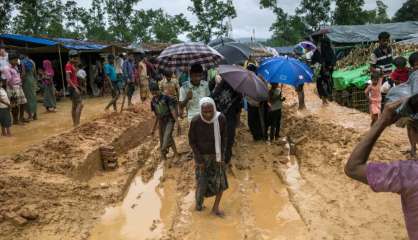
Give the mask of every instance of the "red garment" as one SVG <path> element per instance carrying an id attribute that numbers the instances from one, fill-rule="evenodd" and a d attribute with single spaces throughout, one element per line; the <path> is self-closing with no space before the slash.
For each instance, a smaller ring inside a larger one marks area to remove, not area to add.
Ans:
<path id="1" fill-rule="evenodd" d="M 69 62 L 68 62 L 65 67 L 65 72 L 70 74 L 70 79 L 69 86 L 74 86 L 78 87 L 79 86 L 79 82 L 77 76 L 77 71 L 74 65 Z"/>
<path id="2" fill-rule="evenodd" d="M 391 79 L 397 84 L 399 84 L 407 82 L 409 78 L 409 72 L 408 68 L 403 68 L 399 69 L 396 69 L 391 75 Z"/>

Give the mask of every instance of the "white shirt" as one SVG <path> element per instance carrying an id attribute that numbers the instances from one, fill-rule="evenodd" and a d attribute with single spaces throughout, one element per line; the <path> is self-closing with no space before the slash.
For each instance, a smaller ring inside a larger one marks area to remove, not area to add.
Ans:
<path id="1" fill-rule="evenodd" d="M 10 101 L 7 94 L 6 90 L 2 88 L 0 88 L 0 99 L 5 102 L 9 104 L 10 104 Z M 8 106 L 7 105 L 2 103 L 1 101 L 0 104 L 0 108 L 8 108 Z"/>
<path id="2" fill-rule="evenodd" d="M 118 57 L 115 62 L 115 69 L 117 74 L 123 74 L 123 65 L 124 61 L 123 58 L 119 57 Z"/>
<path id="3" fill-rule="evenodd" d="M 187 107 L 188 121 L 190 122 L 193 118 L 195 116 L 199 114 L 200 114 L 200 108 L 199 101 L 204 97 L 208 97 L 210 94 L 209 88 L 207 82 L 202 80 L 200 84 L 200 86 L 195 86 L 193 85 L 189 82 L 185 83 L 183 87 L 180 88 L 180 92 L 179 101 L 182 102 L 186 100 L 187 98 L 187 93 L 191 90 L 193 94 L 193 95 L 192 99 L 188 101 Z"/>

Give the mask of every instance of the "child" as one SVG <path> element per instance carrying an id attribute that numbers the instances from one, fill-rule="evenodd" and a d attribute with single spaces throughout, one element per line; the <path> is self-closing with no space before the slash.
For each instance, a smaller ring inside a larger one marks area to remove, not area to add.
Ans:
<path id="1" fill-rule="evenodd" d="M 407 64 L 407 60 L 403 57 L 396 57 L 394 61 L 394 65 L 396 66 L 396 70 L 391 74 L 391 78 L 395 85 L 399 85 L 399 84 L 407 82 L 409 77 L 409 70 L 406 66 Z"/>
<path id="2" fill-rule="evenodd" d="M 79 64 L 78 67 L 77 73 L 77 77 L 80 83 L 81 86 L 81 90 L 83 94 L 87 93 L 87 86 L 86 82 L 87 74 L 84 69 L 82 64 Z"/>
<path id="3" fill-rule="evenodd" d="M 377 120 L 380 115 L 381 111 L 382 96 L 381 91 L 382 85 L 382 81 L 383 79 L 380 72 L 373 72 L 371 78 L 372 83 L 366 88 L 365 93 L 369 100 L 369 109 L 371 116 L 371 125 L 373 125 Z"/>
<path id="4" fill-rule="evenodd" d="M 153 96 L 151 103 L 151 109 L 155 115 L 155 122 L 151 133 L 153 136 L 158 124 L 159 126 L 159 135 L 160 143 L 161 159 L 165 160 L 168 153 L 170 147 L 172 148 L 176 158 L 178 155 L 175 143 L 173 137 L 173 133 L 174 127 L 177 122 L 178 126 L 178 133 L 179 135 L 181 130 L 178 120 L 177 115 L 175 101 L 166 95 L 162 94 L 157 83 L 152 82 L 150 85 L 150 90 Z"/>
<path id="5" fill-rule="evenodd" d="M 278 89 L 278 84 L 276 83 L 272 83 L 271 85 L 271 89 L 269 95 L 269 101 L 268 106 L 269 104 L 268 123 L 268 128 L 270 128 L 270 132 L 269 136 L 270 138 L 270 142 L 272 142 L 278 138 L 279 138 L 282 110 L 281 112 L 282 106 L 282 102 L 286 99 L 282 98 L 282 93 L 280 89 Z"/>
<path id="6" fill-rule="evenodd" d="M 11 136 L 11 130 L 10 132 L 11 122 L 10 110 L 11 106 L 10 101 L 7 95 L 6 88 L 6 80 L 2 78 L 0 78 L 0 123 L 2 131 L 2 136 Z"/>

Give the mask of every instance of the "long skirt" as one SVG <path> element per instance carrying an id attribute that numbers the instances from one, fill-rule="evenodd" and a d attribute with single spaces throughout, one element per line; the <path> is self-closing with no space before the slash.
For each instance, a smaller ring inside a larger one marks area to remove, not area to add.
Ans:
<path id="1" fill-rule="evenodd" d="M 35 78 L 33 74 L 34 73 L 28 72 L 23 80 L 23 86 L 22 86 L 27 102 L 26 108 L 27 112 L 31 114 L 35 114 L 37 109 L 37 102 L 36 93 L 37 87 Z"/>
<path id="2" fill-rule="evenodd" d="M 56 93 L 55 86 L 52 84 L 47 84 L 49 85 L 44 85 L 43 93 L 44 95 L 44 100 L 43 104 L 45 108 L 56 108 L 56 100 L 55 91 Z"/>
<path id="3" fill-rule="evenodd" d="M 18 105 L 22 105 L 28 103 L 21 85 L 16 85 L 11 87 L 9 86 L 7 86 L 7 93 L 11 103 L 11 105 L 15 106 Z"/>
<path id="4" fill-rule="evenodd" d="M 216 162 L 216 157 L 213 153 L 213 155 L 204 155 L 202 156 L 205 163 L 205 167 L 203 170 L 198 167 L 196 169 L 196 179 L 197 183 L 196 194 L 196 205 L 200 207 L 203 205 L 204 199 L 206 197 L 212 197 L 228 189 L 228 182 L 225 169 L 227 165 Z"/>
<path id="5" fill-rule="evenodd" d="M 248 125 L 249 127 L 254 140 L 256 141 L 265 140 L 266 138 L 266 113 L 265 108 L 263 104 L 260 104 L 260 107 L 250 106 L 252 105 L 248 104 Z"/>

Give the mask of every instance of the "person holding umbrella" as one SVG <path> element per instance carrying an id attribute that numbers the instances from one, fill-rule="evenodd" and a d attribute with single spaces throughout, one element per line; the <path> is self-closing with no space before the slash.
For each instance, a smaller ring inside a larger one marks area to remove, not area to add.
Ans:
<path id="1" fill-rule="evenodd" d="M 242 95 L 233 89 L 225 80 L 221 80 L 220 84 L 217 84 L 211 96 L 214 100 L 216 104 L 217 109 L 225 116 L 227 121 L 227 142 L 225 156 L 225 163 L 228 164 L 230 163 L 232 156 L 232 148 L 234 144 L 235 140 L 236 132 L 236 128 L 239 120 L 239 116 L 241 112 L 242 106 Z"/>
<path id="2" fill-rule="evenodd" d="M 185 107 L 187 110 L 187 116 L 189 123 L 193 118 L 194 116 L 198 115 L 200 111 L 200 107 L 199 102 L 202 98 L 207 97 L 210 95 L 209 87 L 206 81 L 202 81 L 203 77 L 203 67 L 199 64 L 195 64 L 191 66 L 190 73 L 191 81 L 180 88 L 179 100 L 180 102 L 180 107 L 184 109 Z"/>

